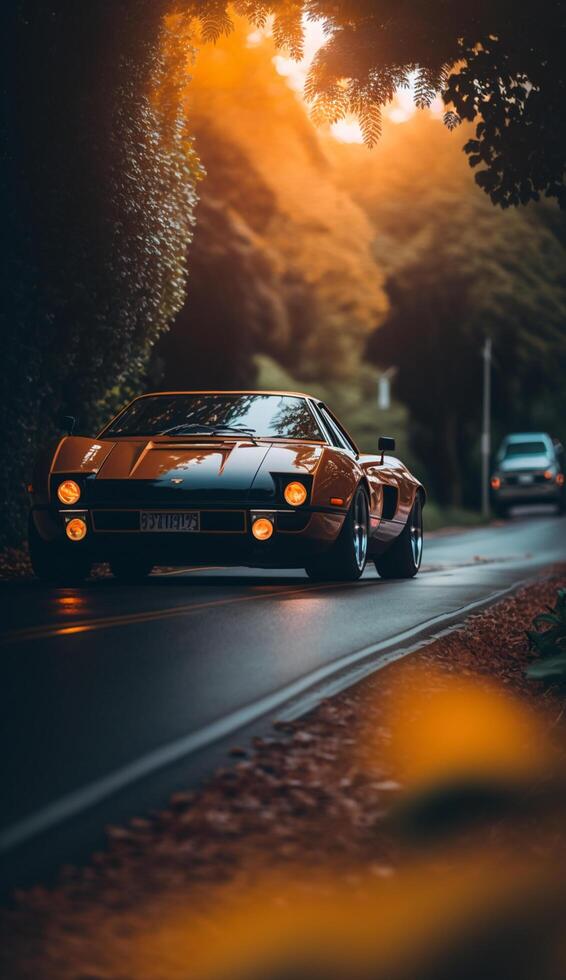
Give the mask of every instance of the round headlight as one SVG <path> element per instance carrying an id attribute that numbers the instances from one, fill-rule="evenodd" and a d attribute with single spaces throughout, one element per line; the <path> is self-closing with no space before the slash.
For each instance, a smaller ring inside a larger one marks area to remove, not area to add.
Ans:
<path id="1" fill-rule="evenodd" d="M 65 530 L 68 538 L 73 541 L 80 541 L 87 535 L 87 526 L 85 520 L 81 518 L 75 518 L 67 523 Z"/>
<path id="2" fill-rule="evenodd" d="M 301 506 L 307 500 L 307 491 L 304 485 L 297 480 L 286 485 L 284 492 L 285 501 L 291 506 L 296 507 Z"/>
<path id="3" fill-rule="evenodd" d="M 259 540 L 267 540 L 272 536 L 274 529 L 272 521 L 266 518 L 257 518 L 252 525 L 252 532 L 255 538 Z"/>
<path id="4" fill-rule="evenodd" d="M 79 501 L 81 494 L 80 486 L 73 480 L 65 480 L 58 486 L 57 493 L 60 502 L 65 505 L 73 505 Z"/>

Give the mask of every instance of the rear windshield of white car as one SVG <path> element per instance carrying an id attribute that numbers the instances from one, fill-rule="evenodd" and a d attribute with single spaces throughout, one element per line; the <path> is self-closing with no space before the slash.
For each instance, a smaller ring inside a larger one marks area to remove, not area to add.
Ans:
<path id="1" fill-rule="evenodd" d="M 119 436 L 187 435 L 240 433 L 266 437 L 295 439 L 323 442 L 324 438 L 305 398 L 295 396 L 245 393 L 237 394 L 195 394 L 145 396 L 136 400 L 101 433 L 106 437 Z"/>
<path id="2" fill-rule="evenodd" d="M 505 457 L 528 455 L 546 455 L 548 451 L 545 443 L 540 441 L 532 441 L 528 442 L 511 443 L 506 446 L 504 454 Z"/>

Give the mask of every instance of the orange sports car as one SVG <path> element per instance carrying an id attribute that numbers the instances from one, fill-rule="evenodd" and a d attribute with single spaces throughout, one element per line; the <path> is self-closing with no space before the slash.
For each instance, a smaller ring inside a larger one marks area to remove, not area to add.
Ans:
<path id="1" fill-rule="evenodd" d="M 30 556 L 36 575 L 43 581 L 70 583 L 86 578 L 94 562 L 108 562 L 116 578 L 133 581 L 146 577 L 156 565 L 220 564 L 238 566 L 304 568 L 313 579 L 356 580 L 370 558 L 383 578 L 410 578 L 418 572 L 422 555 L 422 509 L 426 498 L 423 486 L 392 453 L 395 440 L 381 437 L 377 454 L 363 454 L 327 406 L 307 394 L 273 391 L 156 392 L 136 398 L 107 425 L 96 438 L 73 435 L 74 420 L 67 419 L 69 434 L 62 438 L 50 458 L 37 465 L 30 491 L 32 500 L 29 527 Z"/>

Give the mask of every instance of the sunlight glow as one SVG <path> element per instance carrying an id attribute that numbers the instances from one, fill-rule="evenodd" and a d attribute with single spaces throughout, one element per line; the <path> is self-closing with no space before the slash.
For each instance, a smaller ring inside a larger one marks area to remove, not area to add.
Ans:
<path id="1" fill-rule="evenodd" d="M 363 137 L 360 125 L 355 117 L 348 117 L 333 123 L 330 128 L 332 134 L 338 141 L 346 143 L 363 143 Z"/>
<path id="2" fill-rule="evenodd" d="M 308 71 L 317 52 L 327 39 L 324 33 L 324 20 L 313 21 L 303 17 L 304 36 L 304 50 L 303 57 L 300 61 L 296 61 L 291 58 L 280 55 L 276 55 L 273 60 L 277 72 L 286 78 L 289 86 L 301 94 Z"/>
<path id="3" fill-rule="evenodd" d="M 313 60 L 326 39 L 323 20 L 312 21 L 304 18 L 304 56 L 299 62 L 278 53 L 272 59 L 278 73 L 285 78 L 288 84 L 297 94 L 302 95 L 306 77 Z M 414 79 L 412 79 L 409 87 L 398 90 L 392 103 L 384 111 L 384 117 L 396 124 L 406 123 L 417 111 L 413 101 L 414 91 Z M 350 116 L 331 124 L 330 129 L 333 136 L 339 141 L 347 143 L 363 143 L 363 136 L 359 125 L 355 117 Z M 270 32 L 270 28 L 263 30 L 257 30 L 248 35 L 248 46 L 257 46 Z M 437 95 L 429 111 L 436 117 L 440 117 L 444 110 L 442 100 Z"/>

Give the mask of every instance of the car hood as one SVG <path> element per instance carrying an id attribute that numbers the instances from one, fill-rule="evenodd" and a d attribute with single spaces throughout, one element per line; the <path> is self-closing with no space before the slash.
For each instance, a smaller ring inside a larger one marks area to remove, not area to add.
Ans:
<path id="1" fill-rule="evenodd" d="M 499 464 L 498 469 L 502 472 L 511 473 L 515 471 L 534 470 L 543 470 L 552 465 L 552 461 L 547 454 L 541 454 L 535 455 L 532 454 L 528 455 L 518 455 L 511 458 L 502 460 Z"/>
<path id="2" fill-rule="evenodd" d="M 273 487 L 270 476 L 271 472 L 312 473 L 318 464 L 323 446 L 299 443 L 287 444 L 227 439 L 201 439 L 141 438 L 110 441 L 71 436 L 62 441 L 53 465 L 53 473 L 94 473 L 98 487 L 106 480 L 139 482 L 144 481 L 198 492 L 247 491 L 252 487 L 266 489 Z"/>

